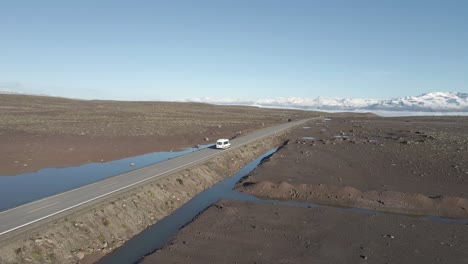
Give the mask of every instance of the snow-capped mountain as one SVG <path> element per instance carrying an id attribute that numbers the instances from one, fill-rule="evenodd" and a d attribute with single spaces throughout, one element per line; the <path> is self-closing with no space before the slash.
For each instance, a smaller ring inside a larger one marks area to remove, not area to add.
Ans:
<path id="1" fill-rule="evenodd" d="M 437 92 L 421 94 L 420 96 L 409 96 L 401 98 L 380 101 L 379 103 L 368 106 L 367 109 L 376 110 L 406 111 L 423 111 L 430 112 L 434 111 L 445 112 L 454 112 L 452 111 L 468 112 L 468 93 Z"/>
<path id="2" fill-rule="evenodd" d="M 288 97 L 272 98 L 252 100 L 247 100 L 228 98 L 212 98 L 206 97 L 190 99 L 189 102 L 200 102 L 216 104 L 239 105 L 246 105 L 266 107 L 294 108 L 312 110 L 335 110 L 358 111 L 371 111 L 375 110 L 394 111 L 432 112 L 468 112 L 468 93 L 437 92 L 423 94 L 418 96 L 409 96 L 401 98 L 396 98 L 387 100 L 371 99 L 347 98 L 340 98 L 324 97 L 310 98 Z"/>
<path id="3" fill-rule="evenodd" d="M 359 99 L 323 97 L 311 98 L 290 97 L 270 98 L 252 100 L 248 100 L 229 98 L 220 98 L 202 97 L 200 98 L 194 98 L 186 101 L 195 102 L 228 105 L 244 105 L 266 107 L 312 109 L 335 110 L 341 110 L 358 109 L 381 101 L 374 99 Z"/>

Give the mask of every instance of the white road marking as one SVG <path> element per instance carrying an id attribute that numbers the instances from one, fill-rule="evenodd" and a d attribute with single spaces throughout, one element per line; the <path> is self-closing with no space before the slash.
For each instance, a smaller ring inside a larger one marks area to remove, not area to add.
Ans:
<path id="1" fill-rule="evenodd" d="M 54 205 L 59 203 L 60 202 L 57 202 L 50 204 L 36 209 L 28 212 L 29 213 L 30 213 L 43 209 Z"/>
<path id="2" fill-rule="evenodd" d="M 50 214 L 29 222 L 16 227 L 5 231 L 1 233 L 0 234 L 1 235 L 5 234 L 18 229 L 25 226 L 32 224 L 39 221 L 55 215 L 68 210 L 79 206 L 95 200 L 121 190 L 151 179 L 161 175 L 164 174 L 171 172 L 180 168 L 190 165 L 194 163 L 218 154 L 217 152 L 206 157 L 186 164 L 172 169 L 158 174 L 148 178 L 139 181 L 120 188 L 106 193 L 77 204 Z"/>

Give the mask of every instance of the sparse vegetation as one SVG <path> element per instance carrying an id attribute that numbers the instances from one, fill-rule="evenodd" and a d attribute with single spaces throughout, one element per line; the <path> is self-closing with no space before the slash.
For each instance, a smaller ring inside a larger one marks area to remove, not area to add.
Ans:
<path id="1" fill-rule="evenodd" d="M 103 235 L 101 235 L 97 237 L 97 239 L 100 243 L 104 243 L 105 241 L 105 239 Z"/>
<path id="2" fill-rule="evenodd" d="M 0 109 L 2 113 L 0 117 L 0 131 L 5 129 L 22 131 L 32 133 L 85 135 L 92 136 L 140 136 L 185 134 L 188 130 L 192 133 L 201 133 L 212 128 L 226 128 L 242 125 L 258 127 L 262 124 L 266 125 L 284 122 L 291 118 L 297 119 L 319 115 L 314 112 L 280 109 L 271 109 L 241 106 L 222 106 L 198 103 L 160 102 L 131 102 L 92 100 L 76 100 L 52 97 L 19 95 L 0 94 Z"/>
<path id="3" fill-rule="evenodd" d="M 109 220 L 105 218 L 102 219 L 102 224 L 105 226 L 109 226 L 111 224 L 110 220 Z"/>
<path id="4" fill-rule="evenodd" d="M 41 253 L 38 251 L 34 251 L 31 256 L 33 260 L 38 261 L 40 261 L 42 258 Z"/>

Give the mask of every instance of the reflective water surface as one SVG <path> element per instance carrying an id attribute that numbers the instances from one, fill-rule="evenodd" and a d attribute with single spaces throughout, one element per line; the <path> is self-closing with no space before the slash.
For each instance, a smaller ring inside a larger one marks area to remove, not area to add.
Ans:
<path id="1" fill-rule="evenodd" d="M 21 174 L 14 176 L 0 176 L 0 211 L 15 207 L 36 200 L 76 188 L 114 176 L 151 165 L 166 160 L 212 146 L 212 145 L 203 145 L 198 148 L 188 148 L 182 151 L 174 152 L 156 152 L 118 160 L 102 163 L 90 163 L 79 166 L 60 168 L 50 168 L 44 169 L 34 172 Z"/>

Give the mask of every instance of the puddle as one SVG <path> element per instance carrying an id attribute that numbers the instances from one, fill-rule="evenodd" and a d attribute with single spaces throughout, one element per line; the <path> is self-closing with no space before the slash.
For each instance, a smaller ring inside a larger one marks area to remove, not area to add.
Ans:
<path id="1" fill-rule="evenodd" d="M 331 121 L 333 119 L 329 118 L 324 118 L 324 121 Z"/>
<path id="2" fill-rule="evenodd" d="M 312 141 L 317 139 L 313 137 L 302 137 L 303 140 L 312 140 Z"/>
<path id="3" fill-rule="evenodd" d="M 232 176 L 214 185 L 210 188 L 196 195 L 190 200 L 172 213 L 172 214 L 166 217 L 126 242 L 110 254 L 104 257 L 96 263 L 101 264 L 124 263 L 138 263 L 141 258 L 154 252 L 166 245 L 176 234 L 179 230 L 189 223 L 198 215 L 211 205 L 222 199 L 224 200 L 245 201 L 266 204 L 274 204 L 305 207 L 306 208 L 326 208 L 349 211 L 359 213 L 371 215 L 391 215 L 408 216 L 404 214 L 390 213 L 365 209 L 323 205 L 306 202 L 295 201 L 291 200 L 284 201 L 264 199 L 251 195 L 238 192 L 232 190 L 235 185 L 241 178 L 249 173 L 265 159 L 277 151 L 278 147 L 269 151 L 248 164 Z M 447 223 L 455 223 L 468 224 L 468 219 L 453 219 L 430 216 L 411 216 L 419 219 Z"/>
<path id="4" fill-rule="evenodd" d="M 144 256 L 149 254 L 162 247 L 178 232 L 178 230 L 188 223 L 209 206 L 221 199 L 234 199 L 243 194 L 232 191 L 235 184 L 242 177 L 246 175 L 250 172 L 264 159 L 276 152 L 278 147 L 265 153 L 261 156 L 248 164 L 231 177 L 227 178 L 208 189 L 196 195 L 190 200 L 172 213 L 172 214 L 164 218 L 126 242 L 120 247 L 110 254 L 106 256 L 97 262 L 101 264 L 106 263 L 135 263 Z"/>
<path id="5" fill-rule="evenodd" d="M 311 127 L 306 126 L 304 127 L 302 128 L 304 129 L 310 129 Z"/>
<path id="6" fill-rule="evenodd" d="M 141 168 L 166 160 L 213 146 L 211 145 L 202 145 L 197 148 L 189 148 L 182 151 L 174 152 L 156 152 L 128 158 L 102 163 L 91 163 L 73 167 L 42 169 L 36 172 L 20 174 L 15 176 L 0 176 L 0 211 L 12 208 L 29 202 L 56 194 L 76 188 L 107 178 Z M 134 162 L 134 166 L 129 165 Z"/>
<path id="7" fill-rule="evenodd" d="M 347 135 L 338 135 L 334 136 L 334 138 L 351 138 L 351 136 Z"/>

